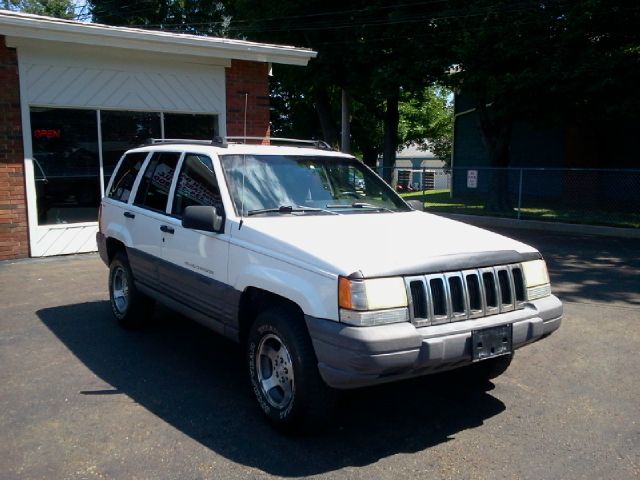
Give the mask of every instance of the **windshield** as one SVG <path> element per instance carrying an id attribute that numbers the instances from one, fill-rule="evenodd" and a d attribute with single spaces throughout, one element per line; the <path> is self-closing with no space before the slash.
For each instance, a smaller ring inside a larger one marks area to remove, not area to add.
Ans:
<path id="1" fill-rule="evenodd" d="M 232 198 L 237 212 L 243 216 L 251 215 L 292 213 L 301 214 L 328 214 L 367 213 L 385 211 L 407 211 L 411 209 L 381 179 L 356 160 L 347 158 L 319 156 L 249 155 L 224 155 L 220 157 Z"/>

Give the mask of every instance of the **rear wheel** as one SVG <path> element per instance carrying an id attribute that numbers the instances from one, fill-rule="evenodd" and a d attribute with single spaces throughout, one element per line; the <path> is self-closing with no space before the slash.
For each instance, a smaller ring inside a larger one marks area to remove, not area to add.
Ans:
<path id="1" fill-rule="evenodd" d="M 336 393 L 326 385 L 318 373 L 317 360 L 303 319 L 295 309 L 284 306 L 274 306 L 258 315 L 249 332 L 247 351 L 248 368 L 253 391 L 262 410 L 274 425 L 284 430 L 313 430 L 325 424 L 332 412 Z"/>
<path id="2" fill-rule="evenodd" d="M 110 302 L 113 314 L 120 324 L 126 328 L 139 328 L 147 323 L 153 309 L 153 302 L 150 298 L 138 291 L 135 285 L 126 254 L 123 252 L 118 252 L 114 257 L 110 265 L 109 284 Z"/>

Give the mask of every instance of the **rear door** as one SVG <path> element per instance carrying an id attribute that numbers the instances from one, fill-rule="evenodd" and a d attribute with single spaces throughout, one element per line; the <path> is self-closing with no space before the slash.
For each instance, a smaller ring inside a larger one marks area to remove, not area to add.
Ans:
<path id="1" fill-rule="evenodd" d="M 176 152 L 154 152 L 148 162 L 143 174 L 140 179 L 133 203 L 124 214 L 130 226 L 131 244 L 127 250 L 130 264 L 134 277 L 137 281 L 155 289 L 159 289 L 158 272 L 158 266 L 162 253 L 163 231 L 166 227 L 167 211 L 168 200 L 172 182 L 181 154 Z"/>
<path id="2" fill-rule="evenodd" d="M 218 233 L 206 232 L 183 228 L 181 224 L 182 215 L 186 207 L 192 205 L 214 206 L 222 216 L 224 211 L 217 179 L 214 170 L 212 159 L 206 155 L 186 153 L 180 167 L 170 208 L 170 216 L 167 225 L 173 231 L 164 234 L 163 251 L 163 260 L 159 267 L 159 278 L 164 291 L 169 293 L 176 300 L 199 312 L 212 321 L 207 323 L 216 330 L 221 331 L 224 324 L 230 324 L 235 318 L 240 294 L 227 285 L 228 279 L 227 271 L 229 244 L 229 231 Z"/>

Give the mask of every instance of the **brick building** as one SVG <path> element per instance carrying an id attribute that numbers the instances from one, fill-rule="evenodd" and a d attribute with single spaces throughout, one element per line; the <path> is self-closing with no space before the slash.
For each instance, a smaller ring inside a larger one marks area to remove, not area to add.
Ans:
<path id="1" fill-rule="evenodd" d="M 235 40 L 81 23 L 0 10 L 0 260 L 32 256 L 44 256 L 94 251 L 98 204 L 115 164 L 126 149 L 139 145 L 149 138 L 209 138 L 228 135 L 267 136 L 269 132 L 269 101 L 268 78 L 271 63 L 278 63 L 304 66 L 316 53 L 310 50 Z"/>

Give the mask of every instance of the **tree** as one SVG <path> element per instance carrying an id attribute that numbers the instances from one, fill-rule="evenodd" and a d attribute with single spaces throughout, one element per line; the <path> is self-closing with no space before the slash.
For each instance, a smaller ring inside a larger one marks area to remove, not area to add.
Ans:
<path id="1" fill-rule="evenodd" d="M 352 100 L 352 134 L 354 147 L 359 148 L 367 163 L 374 163 L 381 144 L 384 167 L 392 166 L 399 143 L 398 126 L 400 115 L 399 108 L 402 92 L 420 90 L 444 67 L 435 65 L 429 56 L 425 55 L 424 46 L 428 42 L 430 31 L 424 24 L 431 16 L 437 2 L 425 2 L 413 1 L 395 4 L 380 0 L 375 1 L 353 0 L 346 2 L 312 0 L 307 2 L 238 0 L 232 3 L 230 33 L 237 32 L 252 40 L 289 44 L 308 47 L 318 51 L 318 57 L 305 69 L 294 69 L 278 66 L 274 69 L 283 89 L 302 91 L 306 102 L 312 102 L 318 115 L 325 139 L 334 144 L 334 132 L 338 131 L 333 100 L 337 91 L 346 90 Z M 382 124 L 382 138 L 378 138 L 380 128 L 369 128 L 378 122 Z"/>
<path id="2" fill-rule="evenodd" d="M 399 125 L 400 143 L 406 146 L 415 145 L 424 150 L 430 150 L 441 160 L 450 166 L 452 147 L 453 125 L 453 106 L 450 100 L 452 92 L 442 87 L 430 86 L 417 93 L 408 92 L 403 94 L 399 108 L 400 118 Z"/>
<path id="3" fill-rule="evenodd" d="M 450 0 L 433 25 L 440 41 L 436 47 L 438 54 L 450 59 L 451 69 L 441 75 L 440 82 L 474 100 L 480 129 L 493 167 L 507 167 L 510 163 L 509 149 L 514 122 L 524 120 L 539 126 L 603 123 L 603 118 L 618 123 L 621 118 L 637 118 L 638 96 L 631 93 L 640 81 L 639 33 L 640 9 L 634 0 L 592 0 L 569 2 L 558 0 L 522 0 L 514 2 L 509 0 Z M 506 173 L 494 175 L 487 208 L 497 212 L 511 209 Z"/>
<path id="4" fill-rule="evenodd" d="M 76 15 L 73 0 L 3 0 L 0 4 L 4 9 L 11 10 L 15 10 L 27 13 L 42 15 L 66 19 L 73 19 Z"/>
<path id="5" fill-rule="evenodd" d="M 111 25 L 132 26 L 194 34 L 223 36 L 230 19 L 225 13 L 225 7 L 222 1 L 214 0 L 90 0 L 91 10 L 94 21 Z"/>

